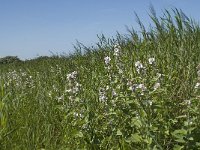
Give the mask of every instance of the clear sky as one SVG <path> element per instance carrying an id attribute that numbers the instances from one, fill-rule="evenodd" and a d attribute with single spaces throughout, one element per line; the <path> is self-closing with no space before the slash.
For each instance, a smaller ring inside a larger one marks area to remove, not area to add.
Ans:
<path id="1" fill-rule="evenodd" d="M 50 50 L 54 53 L 66 53 L 73 52 L 73 44 L 75 44 L 77 40 L 88 46 L 97 42 L 97 34 L 103 33 L 108 37 L 115 36 L 117 31 L 123 34 L 127 33 L 125 26 L 134 27 L 137 31 L 138 26 L 135 20 L 134 10 L 145 24 L 149 23 L 148 13 L 150 4 L 152 4 L 157 12 L 157 15 L 161 14 L 162 10 L 177 7 L 175 8 L 181 9 L 190 17 L 194 18 L 196 21 L 200 21 L 200 0 L 0 0 L 0 58 L 8 55 L 17 56 L 22 59 L 26 59 L 33 58 L 37 56 L 47 55 L 51 55 Z"/>

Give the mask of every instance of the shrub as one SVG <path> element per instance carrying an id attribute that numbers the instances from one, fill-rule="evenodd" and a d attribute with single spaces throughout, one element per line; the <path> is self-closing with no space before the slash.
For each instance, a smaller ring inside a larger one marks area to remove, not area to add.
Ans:
<path id="1" fill-rule="evenodd" d="M 8 64 L 12 63 L 21 62 L 21 60 L 16 56 L 5 56 L 7 57 L 0 58 L 0 64 Z"/>

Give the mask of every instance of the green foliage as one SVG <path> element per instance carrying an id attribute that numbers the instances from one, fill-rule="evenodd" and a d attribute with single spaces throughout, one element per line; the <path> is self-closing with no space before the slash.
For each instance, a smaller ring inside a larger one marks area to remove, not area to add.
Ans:
<path id="1" fill-rule="evenodd" d="M 115 39 L 108 39 L 103 36 L 99 36 L 99 41 L 97 45 L 89 48 L 80 43 L 75 46 L 76 52 L 72 55 L 66 56 L 40 57 L 33 60 L 26 61 L 18 66 L 14 63 L 0 66 L 0 149 L 94 149 L 151 149 L 155 150 L 159 149 L 172 149 L 176 150 L 187 149 L 200 149 L 200 102 L 200 69 L 199 65 L 200 61 L 200 32 L 199 27 L 193 20 L 188 18 L 183 12 L 176 9 L 172 10 L 172 13 L 166 10 L 161 18 L 157 17 L 155 12 L 152 7 L 150 16 L 154 25 L 148 31 L 144 26 L 137 16 L 137 20 L 141 28 L 142 35 L 133 30 L 128 29 L 130 36 L 125 36 L 118 34 Z"/>
<path id="2" fill-rule="evenodd" d="M 0 64 L 7 64 L 21 62 L 21 60 L 16 56 L 5 56 L 7 57 L 0 58 Z"/>

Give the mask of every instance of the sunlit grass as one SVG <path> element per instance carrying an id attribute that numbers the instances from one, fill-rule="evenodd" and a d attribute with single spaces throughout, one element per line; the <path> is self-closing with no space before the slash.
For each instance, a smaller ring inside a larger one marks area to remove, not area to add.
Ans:
<path id="1" fill-rule="evenodd" d="M 200 30 L 199 25 L 189 18 L 181 11 L 175 9 L 171 11 L 165 10 L 162 18 L 156 17 L 155 11 L 151 8 L 151 17 L 153 24 L 150 29 L 146 29 L 138 17 L 137 20 L 141 28 L 141 32 L 137 32 L 133 30 L 129 30 L 129 36 L 126 36 L 118 34 L 115 39 L 107 39 L 103 35 L 99 37 L 99 42 L 93 47 L 86 47 L 78 42 L 76 51 L 73 55 L 47 58 L 9 64 L 0 65 L 0 149 L 95 149 L 196 149 L 200 149 L 200 105 L 199 101 L 200 75 L 199 71 L 200 55 Z"/>

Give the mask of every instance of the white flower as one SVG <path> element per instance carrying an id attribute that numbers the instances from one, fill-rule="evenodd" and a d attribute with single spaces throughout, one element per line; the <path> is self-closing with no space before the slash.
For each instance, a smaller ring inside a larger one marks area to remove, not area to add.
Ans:
<path id="1" fill-rule="evenodd" d="M 105 102 L 107 100 L 106 93 L 104 88 L 100 88 L 99 91 L 99 99 L 101 102 Z"/>
<path id="2" fill-rule="evenodd" d="M 79 113 L 75 112 L 74 111 L 74 116 L 77 117 L 79 117 Z"/>
<path id="3" fill-rule="evenodd" d="M 106 91 L 110 89 L 110 88 L 107 84 L 106 89 Z"/>
<path id="4" fill-rule="evenodd" d="M 198 89 L 200 85 L 199 81 L 198 84 L 197 82 L 194 88 L 197 89 Z"/>
<path id="5" fill-rule="evenodd" d="M 129 89 L 130 91 L 135 92 L 136 88 L 139 86 L 136 84 L 130 85 L 129 83 Z"/>
<path id="6" fill-rule="evenodd" d="M 159 79 L 162 75 L 161 73 L 160 73 L 158 73 L 156 74 Z"/>
<path id="7" fill-rule="evenodd" d="M 112 91 L 112 95 L 113 97 L 117 96 L 117 94 L 115 90 Z"/>
<path id="8" fill-rule="evenodd" d="M 189 125 L 192 125 L 194 123 L 191 121 L 189 121 Z"/>
<path id="9" fill-rule="evenodd" d="M 200 77 L 200 70 L 198 70 L 197 73 L 198 77 Z"/>
<path id="10" fill-rule="evenodd" d="M 132 85 L 131 87 L 130 85 L 129 90 L 133 92 L 134 90 L 135 92 L 135 89 Z"/>
<path id="11" fill-rule="evenodd" d="M 188 105 L 192 104 L 191 103 L 191 101 L 189 100 L 185 100 L 185 103 Z"/>
<path id="12" fill-rule="evenodd" d="M 108 65 L 110 63 L 111 59 L 109 56 L 106 56 L 104 59 L 106 65 Z"/>
<path id="13" fill-rule="evenodd" d="M 155 58 L 149 58 L 148 60 L 150 65 L 151 65 L 155 62 Z"/>
<path id="14" fill-rule="evenodd" d="M 100 95 L 99 99 L 101 102 L 105 102 L 107 99 L 108 98 L 104 95 Z"/>
<path id="15" fill-rule="evenodd" d="M 140 71 L 140 70 L 145 68 L 141 62 L 140 61 L 136 61 L 138 62 L 135 62 L 135 66 L 137 70 L 138 74 Z"/>
<path id="16" fill-rule="evenodd" d="M 74 117 L 78 117 L 82 118 L 83 116 L 83 114 L 82 113 L 74 112 Z"/>
<path id="17" fill-rule="evenodd" d="M 160 86 L 160 83 L 158 82 L 156 83 L 155 84 L 153 88 L 155 89 L 153 90 L 157 90 Z"/>
<path id="18" fill-rule="evenodd" d="M 48 94 L 50 98 L 52 95 L 52 93 L 50 92 Z"/>
<path id="19" fill-rule="evenodd" d="M 138 62 L 135 62 L 135 67 L 140 69 L 144 68 L 141 62 L 140 61 L 136 61 Z"/>
<path id="20" fill-rule="evenodd" d="M 63 95 L 59 97 L 58 96 L 58 101 L 60 101 L 64 99 L 64 95 Z"/>
<path id="21" fill-rule="evenodd" d="M 118 70 L 119 74 L 122 74 L 124 72 L 122 71 L 124 70 L 120 69 Z"/>
<path id="22" fill-rule="evenodd" d="M 74 87 L 72 91 L 74 95 L 75 94 L 78 93 L 79 89 L 79 87 Z"/>
<path id="23" fill-rule="evenodd" d="M 145 91 L 147 89 L 144 84 L 141 84 L 137 85 L 136 89 L 137 88 L 138 89 L 142 89 L 140 90 Z"/>
<path id="24" fill-rule="evenodd" d="M 120 50 L 121 49 L 119 45 L 115 45 L 114 48 L 114 56 L 119 56 Z"/>
<path id="25" fill-rule="evenodd" d="M 147 101 L 150 106 L 152 106 L 153 103 L 152 100 L 149 100 Z"/>
<path id="26" fill-rule="evenodd" d="M 72 89 L 68 89 L 64 92 L 71 93 L 72 91 Z"/>
<path id="27" fill-rule="evenodd" d="M 77 76 L 77 71 L 73 71 L 72 73 L 68 74 L 67 73 L 67 78 L 68 80 L 72 80 L 76 78 Z"/>

